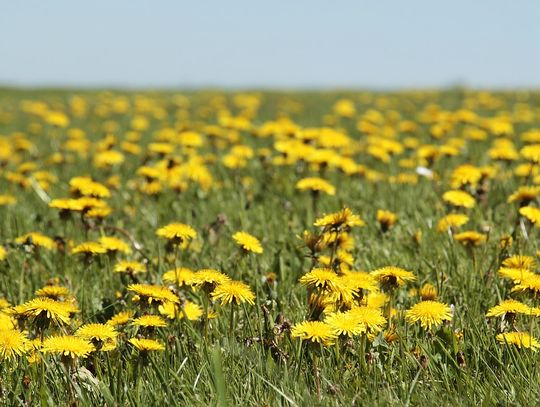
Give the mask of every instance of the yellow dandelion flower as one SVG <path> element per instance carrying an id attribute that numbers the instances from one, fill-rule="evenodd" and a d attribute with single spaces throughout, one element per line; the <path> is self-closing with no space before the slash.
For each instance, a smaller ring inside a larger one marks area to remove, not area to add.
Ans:
<path id="1" fill-rule="evenodd" d="M 363 331 L 358 317 L 350 311 L 344 312 L 336 312 L 332 313 L 325 317 L 324 322 L 334 329 L 338 335 L 343 336 L 351 337 L 356 335 L 360 335 Z"/>
<path id="2" fill-rule="evenodd" d="M 232 236 L 236 243 L 241 246 L 243 250 L 253 252 L 259 254 L 263 253 L 263 249 L 259 240 L 255 237 L 248 233 L 243 231 L 239 231 Z"/>
<path id="3" fill-rule="evenodd" d="M 332 229 L 336 230 L 340 229 L 344 229 L 346 230 L 356 226 L 364 226 L 365 222 L 357 215 L 353 214 L 349 208 L 343 208 L 341 211 L 323 216 L 323 217 L 318 219 L 314 222 L 314 226 L 321 227 L 326 231 Z"/>
<path id="4" fill-rule="evenodd" d="M 7 312 L 12 313 L 14 313 L 13 310 L 6 310 L 6 312 L 2 312 L 0 312 L 0 330 L 7 330 L 16 329 L 17 325 L 17 323 L 15 319 L 9 314 Z"/>
<path id="5" fill-rule="evenodd" d="M 116 348 L 116 340 L 118 333 L 111 324 L 92 323 L 90 324 L 86 324 L 82 326 L 75 332 L 75 336 L 85 339 L 92 343 L 96 350 L 101 351 L 109 351 Z"/>
<path id="6" fill-rule="evenodd" d="M 395 223 L 397 220 L 397 215 L 394 213 L 390 211 L 386 210 L 382 210 L 378 209 L 376 214 L 376 218 L 380 225 L 383 232 L 385 232 L 391 228 Z"/>
<path id="7" fill-rule="evenodd" d="M 121 252 L 127 254 L 131 253 L 131 249 L 129 245 L 119 238 L 107 236 L 101 236 L 98 242 L 106 251 L 111 252 Z"/>
<path id="8" fill-rule="evenodd" d="M 469 221 L 469 216 L 462 214 L 449 214 L 440 219 L 437 225 L 437 231 L 442 232 L 446 232 L 450 229 L 454 229 L 464 225 Z"/>
<path id="9" fill-rule="evenodd" d="M 530 256 L 522 255 L 514 255 L 509 257 L 502 262 L 502 266 L 509 268 L 526 269 L 531 270 L 536 267 L 536 262 L 534 258 Z"/>
<path id="10" fill-rule="evenodd" d="M 132 311 L 122 311 L 112 316 L 106 323 L 106 324 L 114 327 L 128 324 L 132 319 L 134 312 Z"/>
<path id="11" fill-rule="evenodd" d="M 131 324 L 135 326 L 138 326 L 146 328 L 152 328 L 163 327 L 167 325 L 166 321 L 161 318 L 160 316 L 156 315 L 152 315 L 148 314 L 150 315 L 144 315 L 133 320 Z"/>
<path id="12" fill-rule="evenodd" d="M 13 329 L 0 329 L 0 361 L 9 360 L 15 359 L 17 356 L 21 356 L 26 350 L 26 345 L 27 339 L 23 332 Z"/>
<path id="13" fill-rule="evenodd" d="M 504 278 L 512 280 L 515 283 L 519 283 L 523 280 L 527 278 L 533 277 L 537 274 L 525 268 L 517 268 L 501 267 L 498 271 L 498 275 Z"/>
<path id="14" fill-rule="evenodd" d="M 56 248 L 56 244 L 55 244 L 54 240 L 40 233 L 36 232 L 31 232 L 24 235 L 18 237 L 14 240 L 18 244 L 27 245 L 31 245 L 37 247 L 46 248 L 44 249 L 52 250 Z"/>
<path id="15" fill-rule="evenodd" d="M 352 307 L 355 300 L 361 299 L 365 290 L 377 289 L 377 287 L 366 280 L 349 278 L 345 275 L 338 277 L 337 281 L 332 285 L 328 286 L 324 296 L 325 302 L 336 305 L 339 309 L 342 305 L 348 308 Z"/>
<path id="16" fill-rule="evenodd" d="M 496 306 L 490 308 L 486 314 L 487 317 L 499 317 L 504 316 L 507 314 L 527 314 L 527 315 L 531 313 L 531 307 L 517 300 L 509 299 L 510 300 L 505 300 Z"/>
<path id="17" fill-rule="evenodd" d="M 17 201 L 15 197 L 11 195 L 4 194 L 0 194 L 0 206 L 12 205 L 16 203 Z"/>
<path id="18" fill-rule="evenodd" d="M 480 233 L 475 231 L 465 231 L 454 235 L 454 240 L 455 240 L 465 246 L 471 247 L 475 246 L 479 246 L 485 242 L 487 238 L 486 235 Z"/>
<path id="19" fill-rule="evenodd" d="M 527 160 L 536 163 L 540 162 L 540 144 L 533 144 L 525 146 L 520 150 L 520 152 L 521 156 Z"/>
<path id="20" fill-rule="evenodd" d="M 134 261 L 118 261 L 113 268 L 114 273 L 126 273 L 135 275 L 137 274 L 146 273 L 146 266 L 142 263 Z"/>
<path id="21" fill-rule="evenodd" d="M 94 346 L 88 341 L 79 337 L 71 335 L 64 335 L 60 336 L 55 336 L 44 339 L 41 349 L 41 352 L 46 353 L 57 354 L 64 357 L 77 358 L 86 358 L 91 352 L 95 351 Z"/>
<path id="22" fill-rule="evenodd" d="M 188 300 L 187 300 L 179 307 L 178 305 L 171 303 L 166 303 L 157 307 L 160 314 L 170 319 L 178 318 L 181 319 L 186 318 L 191 321 L 195 321 L 201 318 L 203 314 L 203 309 L 198 305 Z M 211 316 L 209 313 L 209 319 Z"/>
<path id="23" fill-rule="evenodd" d="M 318 289 L 325 290 L 330 288 L 335 287 L 339 280 L 338 278 L 339 276 L 333 270 L 326 268 L 313 268 L 311 271 L 303 275 L 299 280 L 301 284 L 313 289 L 317 288 Z"/>
<path id="24" fill-rule="evenodd" d="M 112 209 L 107 206 L 103 206 L 105 207 L 93 208 L 89 209 L 85 214 L 84 216 L 87 218 L 95 218 L 102 219 L 106 217 L 112 213 Z"/>
<path id="25" fill-rule="evenodd" d="M 16 307 L 16 312 L 28 318 L 37 319 L 43 319 L 48 320 L 58 325 L 63 324 L 68 324 L 69 322 L 71 313 L 77 312 L 79 310 L 73 307 L 72 305 L 66 302 L 61 302 L 46 298 L 36 298 Z"/>
<path id="26" fill-rule="evenodd" d="M 73 177 L 69 182 L 70 188 L 70 192 L 72 193 L 99 198 L 107 198 L 111 196 L 109 189 L 104 185 L 98 182 L 94 181 L 89 177 Z"/>
<path id="27" fill-rule="evenodd" d="M 509 196 L 507 201 L 508 203 L 517 202 L 526 205 L 532 201 L 537 198 L 540 193 L 540 187 L 536 186 L 521 186 L 514 193 Z"/>
<path id="28" fill-rule="evenodd" d="M 201 269 L 196 271 L 193 276 L 188 282 L 191 285 L 198 288 L 202 288 L 210 292 L 218 285 L 226 282 L 230 281 L 230 277 L 223 273 L 217 270 L 211 269 Z"/>
<path id="29" fill-rule="evenodd" d="M 188 282 L 192 279 L 195 273 L 190 269 L 182 267 L 167 271 L 163 274 L 162 279 L 165 283 L 174 284 L 181 286 L 189 284 Z"/>
<path id="30" fill-rule="evenodd" d="M 10 307 L 10 303 L 5 298 L 1 298 L 0 296 L 0 311 L 2 310 Z"/>
<path id="31" fill-rule="evenodd" d="M 291 337 L 295 338 L 299 338 L 304 341 L 308 341 L 314 343 L 318 343 L 326 346 L 333 344 L 338 335 L 338 333 L 335 328 L 324 322 L 320 321 L 304 321 L 293 326 L 291 332 Z"/>
<path id="32" fill-rule="evenodd" d="M 129 343 L 133 345 L 138 351 L 145 353 L 152 351 L 161 351 L 165 350 L 165 346 L 160 342 L 152 339 L 136 338 L 129 339 Z"/>
<path id="33" fill-rule="evenodd" d="M 197 232 L 190 226 L 182 223 L 171 223 L 157 230 L 156 235 L 158 236 L 178 243 L 187 242 L 193 239 L 197 236 Z"/>
<path id="34" fill-rule="evenodd" d="M 409 309 L 406 313 L 405 317 L 408 322 L 412 324 L 413 323 L 419 322 L 423 328 L 429 330 L 440 325 L 445 321 L 450 321 L 452 318 L 451 308 L 446 304 L 436 301 L 421 301 Z"/>
<path id="35" fill-rule="evenodd" d="M 4 261 L 7 257 L 7 252 L 5 248 L 1 245 L 0 246 L 0 261 Z"/>
<path id="36" fill-rule="evenodd" d="M 468 193 L 464 191 L 458 190 L 451 190 L 444 193 L 442 197 L 445 202 L 453 206 L 457 207 L 472 208 L 475 206 L 476 202 L 473 196 Z"/>
<path id="37" fill-rule="evenodd" d="M 331 196 L 335 195 L 336 191 L 335 187 L 327 181 L 321 178 L 315 177 L 309 177 L 301 179 L 297 182 L 296 187 L 298 190 L 303 191 L 309 190 L 315 192 L 322 192 L 326 194 Z"/>
<path id="38" fill-rule="evenodd" d="M 150 304 L 153 302 L 161 303 L 168 302 L 178 303 L 179 301 L 178 297 L 174 294 L 166 287 L 161 286 L 157 285 L 143 284 L 130 284 L 127 289 L 132 292 L 139 296 L 140 299 Z"/>
<path id="39" fill-rule="evenodd" d="M 482 173 L 479 168 L 469 164 L 464 164 L 454 169 L 451 175 L 451 187 L 457 189 L 464 185 L 470 185 L 474 187 L 478 184 L 482 177 Z"/>
<path id="40" fill-rule="evenodd" d="M 528 206 L 524 206 L 519 209 L 519 213 L 524 217 L 527 219 L 536 226 L 540 226 L 540 209 L 535 207 Z"/>
<path id="41" fill-rule="evenodd" d="M 413 273 L 402 268 L 393 266 L 386 266 L 373 271 L 371 274 L 383 287 L 388 288 L 396 288 L 403 285 L 409 281 L 414 281 L 416 278 Z"/>
<path id="42" fill-rule="evenodd" d="M 513 243 L 513 239 L 512 236 L 508 235 L 502 235 L 499 240 L 499 248 L 504 250 L 509 248 L 512 247 Z"/>
<path id="43" fill-rule="evenodd" d="M 540 342 L 529 334 L 525 332 L 507 332 L 496 335 L 496 340 L 500 343 L 510 345 L 514 345 L 521 349 L 521 348 L 530 349 L 536 351 L 540 346 Z"/>
<path id="44" fill-rule="evenodd" d="M 354 262 L 354 257 L 348 252 L 344 250 L 338 249 L 332 260 L 330 256 L 319 256 L 319 263 L 326 268 L 338 268 L 341 273 L 348 271 Z M 332 264 L 329 263 L 332 261 Z"/>
<path id="45" fill-rule="evenodd" d="M 55 300 L 64 299 L 70 297 L 70 292 L 68 288 L 62 286 L 52 285 L 48 285 L 41 288 L 36 291 L 35 295 L 39 297 L 46 297 Z"/>
<path id="46" fill-rule="evenodd" d="M 376 333 L 382 331 L 387 322 L 380 309 L 372 307 L 361 306 L 357 307 L 354 307 L 349 311 L 358 321 L 360 325 L 360 329 L 361 333 Z"/>
<path id="47" fill-rule="evenodd" d="M 213 300 L 219 300 L 223 306 L 225 304 L 236 303 L 238 306 L 242 303 L 246 302 L 252 305 L 254 304 L 255 296 L 250 287 L 246 284 L 242 282 L 238 281 L 226 281 L 216 286 L 214 290 L 211 295 Z"/>
<path id="48" fill-rule="evenodd" d="M 422 301 L 433 300 L 431 301 L 436 300 L 438 295 L 438 291 L 436 287 L 431 284 L 427 283 L 420 288 L 419 293 L 420 297 Z"/>
<path id="49" fill-rule="evenodd" d="M 74 254 L 79 254 L 90 255 L 103 254 L 107 251 L 105 247 L 103 247 L 100 243 L 96 242 L 90 242 L 92 241 L 88 242 L 85 242 L 78 245 L 72 248 L 71 253 Z"/>
<path id="50" fill-rule="evenodd" d="M 540 275 L 532 273 L 534 274 L 525 274 L 519 282 L 519 283 L 514 286 L 511 291 L 514 292 L 527 292 L 537 297 L 540 293 Z"/>

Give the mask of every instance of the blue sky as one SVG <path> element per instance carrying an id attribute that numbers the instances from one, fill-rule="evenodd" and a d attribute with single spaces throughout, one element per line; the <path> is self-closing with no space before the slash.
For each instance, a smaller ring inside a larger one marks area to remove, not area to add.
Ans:
<path id="1" fill-rule="evenodd" d="M 152 1 L 122 0 L 64 1 L 5 0 L 0 6 L 0 83 L 29 85 L 164 87 L 200 87 L 217 86 L 237 88 L 264 87 L 291 88 L 402 88 L 448 86 L 459 84 L 477 87 L 540 87 L 540 1 L 457 0 L 449 1 L 320 1 L 316 0 L 260 1 Z"/>

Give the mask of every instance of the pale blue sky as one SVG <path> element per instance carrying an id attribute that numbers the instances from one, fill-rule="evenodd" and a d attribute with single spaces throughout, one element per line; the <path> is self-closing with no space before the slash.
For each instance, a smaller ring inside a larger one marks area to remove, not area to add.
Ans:
<path id="1" fill-rule="evenodd" d="M 30 85 L 165 87 L 221 86 L 226 87 L 332 88 L 339 87 L 374 88 L 450 86 L 458 83 L 476 87 L 540 87 L 540 0 L 529 0 L 375 1 L 304 0 L 270 1 L 168 1 L 106 0 L 68 1 L 0 0 L 0 83 Z"/>

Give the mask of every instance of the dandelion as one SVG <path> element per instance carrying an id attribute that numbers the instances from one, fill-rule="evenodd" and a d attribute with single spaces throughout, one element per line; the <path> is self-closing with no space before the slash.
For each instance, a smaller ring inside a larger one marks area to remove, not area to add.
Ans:
<path id="1" fill-rule="evenodd" d="M 324 231 L 331 230 L 341 230 L 348 230 L 353 227 L 364 226 L 365 222 L 357 215 L 353 214 L 353 212 L 348 208 L 343 208 L 341 211 L 323 216 L 323 217 L 318 219 L 314 222 L 314 226 L 322 227 Z"/>
<path id="2" fill-rule="evenodd" d="M 193 277 L 195 273 L 190 269 L 181 267 L 183 268 L 178 268 L 168 271 L 163 274 L 162 279 L 165 283 L 174 284 L 180 287 L 189 284 L 189 282 Z"/>
<path id="3" fill-rule="evenodd" d="M 63 335 L 59 336 L 55 336 L 44 339 L 41 349 L 41 352 L 45 353 L 58 354 L 64 357 L 73 359 L 78 358 L 86 358 L 91 352 L 95 351 L 95 347 L 88 341 L 80 337 L 69 335 Z"/>
<path id="4" fill-rule="evenodd" d="M 327 181 L 321 178 L 313 177 L 307 177 L 309 178 L 304 178 L 298 181 L 296 185 L 296 188 L 301 191 L 305 191 L 307 190 L 318 193 L 321 192 L 331 196 L 335 195 L 336 191 L 335 187 Z"/>
<path id="5" fill-rule="evenodd" d="M 150 304 L 154 302 L 160 304 L 165 302 L 169 302 L 178 303 L 179 301 L 178 297 L 175 295 L 166 287 L 156 285 L 142 284 L 130 284 L 127 290 L 133 292 L 138 295 L 141 301 Z"/>
<path id="6" fill-rule="evenodd" d="M 327 346 L 333 344 L 338 335 L 338 333 L 335 328 L 324 322 L 320 321 L 304 321 L 293 326 L 291 330 L 291 337 L 314 343 L 318 343 Z"/>
<path id="7" fill-rule="evenodd" d="M 17 330 L 13 329 L 0 329 L 0 360 L 12 360 L 26 352 L 26 345 L 27 339 L 25 335 L 21 332 Z"/>
<path id="8" fill-rule="evenodd" d="M 419 294 L 422 301 L 426 301 L 430 300 L 432 301 L 436 300 L 438 295 L 438 291 L 436 287 L 431 284 L 427 283 L 423 285 L 419 291 Z"/>
<path id="9" fill-rule="evenodd" d="M 479 246 L 485 242 L 487 238 L 486 235 L 479 233 L 475 231 L 465 231 L 454 235 L 454 240 L 460 243 L 464 246 L 469 247 L 474 247 Z"/>
<path id="10" fill-rule="evenodd" d="M 386 210 L 382 210 L 378 209 L 376 214 L 376 218 L 380 225 L 383 232 L 387 231 L 394 225 L 397 220 L 397 215 L 394 213 Z"/>
<path id="11" fill-rule="evenodd" d="M 167 239 L 175 243 L 181 244 L 185 242 L 189 242 L 197 236 L 197 232 L 190 226 L 182 223 L 171 223 L 157 230 L 156 235 L 163 238 Z"/>
<path id="12" fill-rule="evenodd" d="M 512 288 L 512 292 L 526 292 L 531 294 L 536 297 L 540 294 L 540 275 L 532 273 L 534 274 L 526 274 L 520 279 L 518 284 L 517 284 Z"/>
<path id="13" fill-rule="evenodd" d="M 68 288 L 62 286 L 52 285 L 48 285 L 39 289 L 34 294 L 39 297 L 46 297 L 55 300 L 65 299 L 71 296 L 70 292 Z"/>
<path id="14" fill-rule="evenodd" d="M 113 268 L 114 273 L 125 273 L 135 275 L 147 272 L 146 267 L 143 263 L 138 262 L 134 261 L 119 261 Z"/>
<path id="15" fill-rule="evenodd" d="M 452 230 L 464 225 L 469 221 L 469 217 L 464 214 L 450 214 L 440 219 L 437 225 L 437 231 L 441 232 L 445 232 L 449 230 Z"/>
<path id="16" fill-rule="evenodd" d="M 378 269 L 372 272 L 371 274 L 376 280 L 380 282 L 383 287 L 391 289 L 396 288 L 403 285 L 409 281 L 414 281 L 416 278 L 412 272 L 403 269 L 399 267 L 391 266 L 387 266 Z"/>
<path id="17" fill-rule="evenodd" d="M 504 278 L 509 279 L 518 284 L 522 281 L 528 278 L 534 278 L 535 273 L 525 268 L 513 268 L 503 267 L 498 270 L 498 275 Z"/>
<path id="18" fill-rule="evenodd" d="M 253 236 L 246 232 L 239 231 L 232 236 L 236 243 L 241 246 L 243 250 L 247 252 L 251 252 L 259 254 L 263 254 L 263 249 L 259 240 Z"/>
<path id="19" fill-rule="evenodd" d="M 348 252 L 344 250 L 338 249 L 333 256 L 319 256 L 319 263 L 323 266 L 327 268 L 336 269 L 339 273 L 343 273 L 349 270 L 354 263 L 354 259 L 352 255 Z"/>
<path id="20" fill-rule="evenodd" d="M 525 332 L 509 332 L 505 333 L 497 334 L 496 339 L 499 343 L 503 343 L 509 345 L 514 345 L 521 349 L 521 348 L 530 349 L 536 351 L 540 346 L 540 342 L 529 334 Z"/>
<path id="21" fill-rule="evenodd" d="M 142 353 L 147 353 L 151 351 L 164 351 L 165 347 L 162 343 L 154 339 L 136 338 L 129 339 L 129 343 Z"/>
<path id="22" fill-rule="evenodd" d="M 499 248 L 502 250 L 506 250 L 513 246 L 513 240 L 512 236 L 508 235 L 504 235 L 500 237 L 499 242 Z"/>
<path id="23" fill-rule="evenodd" d="M 166 303 L 157 307 L 160 314 L 170 319 L 178 318 L 181 319 L 186 318 L 191 321 L 195 321 L 200 319 L 204 313 L 203 309 L 197 304 L 193 302 L 186 300 L 180 307 L 173 303 Z M 207 317 L 212 318 L 212 314 Z"/>
<path id="24" fill-rule="evenodd" d="M 472 208 L 475 206 L 476 202 L 473 196 L 468 193 L 464 191 L 458 190 L 451 190 L 444 193 L 442 197 L 445 202 L 455 207 Z"/>
<path id="25" fill-rule="evenodd" d="M 107 249 L 97 242 L 84 242 L 74 247 L 71 251 L 72 254 L 83 254 L 87 256 L 92 256 L 98 254 L 103 254 L 107 252 Z"/>
<path id="26" fill-rule="evenodd" d="M 128 244 L 121 239 L 109 236 L 102 236 L 97 242 L 108 252 L 114 253 L 119 252 L 126 254 L 131 253 L 131 249 Z"/>
<path id="27" fill-rule="evenodd" d="M 15 242 L 22 245 L 30 245 L 36 247 L 44 248 L 48 250 L 52 250 L 56 248 L 56 243 L 55 245 L 54 240 L 40 233 L 36 232 L 32 232 L 25 234 L 16 238 Z"/>
<path id="28" fill-rule="evenodd" d="M 42 323 L 46 322 L 53 322 L 55 325 L 68 324 L 70 320 L 71 313 L 78 312 L 78 309 L 69 303 L 56 301 L 48 298 L 36 298 L 21 305 L 16 308 L 16 312 L 28 318 L 36 319 Z"/>
<path id="29" fill-rule="evenodd" d="M 12 195 L 2 194 L 0 194 L 0 207 L 3 206 L 12 205 L 16 203 L 17 202 L 16 198 Z"/>
<path id="30" fill-rule="evenodd" d="M 222 305 L 227 304 L 235 303 L 239 305 L 245 302 L 252 305 L 254 304 L 255 296 L 248 285 L 242 282 L 238 281 L 226 281 L 216 286 L 214 290 L 211 295 L 212 299 L 220 301 Z"/>
<path id="31" fill-rule="evenodd" d="M 96 350 L 107 351 L 114 349 L 116 346 L 116 340 L 118 333 L 111 324 L 92 323 L 90 324 L 86 324 L 82 326 L 75 332 L 75 336 L 85 339 L 92 343 Z"/>
<path id="32" fill-rule="evenodd" d="M 336 286 L 339 276 L 333 270 L 326 268 L 314 268 L 309 272 L 302 276 L 299 280 L 300 283 L 312 289 L 318 289 L 325 290 Z"/>
<path id="33" fill-rule="evenodd" d="M 382 331 L 387 322 L 386 318 L 383 315 L 381 310 L 377 308 L 360 306 L 352 308 L 349 312 L 358 320 L 360 327 L 360 333 L 376 333 Z"/>
<path id="34" fill-rule="evenodd" d="M 111 326 L 113 327 L 125 325 L 129 323 L 132 320 L 134 313 L 133 311 L 122 311 L 112 316 L 106 323 L 106 324 Z M 169 304 L 169 302 L 164 303 Z"/>
<path id="35" fill-rule="evenodd" d="M 350 311 L 344 312 L 337 312 L 329 314 L 324 320 L 324 322 L 334 329 L 337 334 L 341 336 L 351 337 L 362 333 L 362 327 L 357 316 Z"/>
<path id="36" fill-rule="evenodd" d="M 486 314 L 487 317 L 503 317 L 510 313 L 510 319 L 516 314 L 531 314 L 531 307 L 519 301 L 510 299 L 502 301 L 499 305 L 490 308 Z"/>
<path id="37" fill-rule="evenodd" d="M 502 266 L 509 268 L 524 269 L 533 270 L 536 266 L 536 262 L 534 258 L 530 256 L 519 255 L 515 255 L 507 258 L 502 262 Z"/>
<path id="38" fill-rule="evenodd" d="M 532 201 L 536 199 L 540 193 L 540 187 L 536 186 L 520 186 L 518 190 L 509 196 L 507 202 L 510 203 L 515 202 L 519 202 L 521 206 L 526 206 Z"/>
<path id="39" fill-rule="evenodd" d="M 156 315 L 144 315 L 138 318 L 137 318 L 132 321 L 132 325 L 137 326 L 139 326 L 145 328 L 152 328 L 163 327 L 167 326 L 167 324 L 165 320 L 164 320 L 160 317 Z"/>
<path id="40" fill-rule="evenodd" d="M 420 325 L 425 329 L 431 330 L 433 327 L 437 327 L 445 321 L 450 321 L 452 318 L 451 308 L 446 304 L 436 301 L 421 301 L 409 309 L 406 313 L 406 320 L 410 323 L 420 322 Z"/>
<path id="41" fill-rule="evenodd" d="M 535 207 L 528 206 L 524 206 L 519 209 L 519 213 L 528 220 L 536 226 L 540 226 L 540 209 Z"/>
<path id="42" fill-rule="evenodd" d="M 211 269 L 201 269 L 194 273 L 193 277 L 189 280 L 189 284 L 195 287 L 200 288 L 207 292 L 213 291 L 216 286 L 225 282 L 230 281 L 230 277 L 221 272 L 217 270 Z"/>

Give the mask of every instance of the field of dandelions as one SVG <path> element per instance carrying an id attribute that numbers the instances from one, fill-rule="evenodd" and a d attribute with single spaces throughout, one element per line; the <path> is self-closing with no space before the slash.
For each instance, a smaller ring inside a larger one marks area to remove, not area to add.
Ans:
<path id="1" fill-rule="evenodd" d="M 0 91 L 0 404 L 9 406 L 62 405 L 81 406 L 236 405 L 240 406 L 371 405 L 532 405 L 540 403 L 538 358 L 540 303 L 539 245 L 540 207 L 540 93 L 453 90 L 391 93 L 288 93 L 35 91 L 7 89 Z"/>

